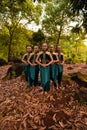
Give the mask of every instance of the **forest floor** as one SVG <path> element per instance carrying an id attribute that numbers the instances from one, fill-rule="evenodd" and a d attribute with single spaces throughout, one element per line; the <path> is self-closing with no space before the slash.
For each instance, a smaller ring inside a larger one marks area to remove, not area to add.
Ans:
<path id="1" fill-rule="evenodd" d="M 26 81 L 22 80 L 21 76 L 15 79 L 4 81 L 2 79 L 6 74 L 7 70 L 9 67 L 9 65 L 4 66 L 0 67 L 0 130 L 87 130 L 87 106 L 86 104 L 82 105 L 81 106 L 75 98 L 75 93 L 77 89 L 78 85 L 78 84 L 73 81 L 71 83 L 63 84 L 63 85 L 62 89 L 54 90 L 53 92 L 51 84 L 51 91 L 46 95 L 42 94 L 43 91 L 41 87 L 32 88 L 31 90 L 28 89 Z M 79 71 L 87 74 L 87 66 L 82 64 L 79 65 L 77 64 L 73 65 L 65 65 L 64 68 L 64 75 L 68 75 L 70 73 L 77 72 Z"/>

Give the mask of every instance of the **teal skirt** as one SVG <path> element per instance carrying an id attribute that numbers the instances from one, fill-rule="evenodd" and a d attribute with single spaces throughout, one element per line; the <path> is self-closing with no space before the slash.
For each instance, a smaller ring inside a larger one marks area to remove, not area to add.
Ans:
<path id="1" fill-rule="evenodd" d="M 26 79 L 26 80 L 28 83 L 30 87 L 30 67 L 31 66 L 27 65 L 24 64 L 23 66 Z"/>
<path id="2" fill-rule="evenodd" d="M 35 67 L 31 66 L 30 67 L 30 77 L 34 82 L 35 78 Z"/>
<path id="3" fill-rule="evenodd" d="M 63 65 L 57 65 L 56 69 L 57 75 L 58 76 L 63 73 Z"/>
<path id="4" fill-rule="evenodd" d="M 62 82 L 63 69 L 63 65 L 57 65 L 57 77 L 58 85 L 61 86 Z"/>
<path id="5" fill-rule="evenodd" d="M 52 64 L 51 66 L 50 64 L 50 75 L 51 81 L 52 79 L 55 83 L 57 79 L 57 65 L 56 64 Z"/>
<path id="6" fill-rule="evenodd" d="M 48 92 L 50 89 L 50 66 L 44 67 L 40 66 L 40 72 L 41 84 L 45 92 L 46 90 Z"/>
<path id="7" fill-rule="evenodd" d="M 39 70 L 39 66 L 38 65 L 36 66 L 30 66 L 30 77 L 31 87 L 34 82 L 34 86 L 38 86 L 38 78 Z"/>

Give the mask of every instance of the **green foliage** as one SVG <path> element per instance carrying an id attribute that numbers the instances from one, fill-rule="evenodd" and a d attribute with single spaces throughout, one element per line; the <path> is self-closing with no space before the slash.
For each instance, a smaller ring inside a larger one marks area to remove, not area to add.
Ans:
<path id="1" fill-rule="evenodd" d="M 7 28 L 9 37 L 8 38 L 8 61 L 12 55 L 12 49 L 14 42 L 15 35 L 17 28 L 24 19 L 28 22 L 26 23 L 30 23 L 32 21 L 36 21 L 37 25 L 39 22 L 39 17 L 41 13 L 41 8 L 39 4 L 38 3 L 35 7 L 33 1 L 31 0 L 15 0 L 17 1 L 13 0 L 3 0 L 3 1 L 1 0 L 0 3 L 0 18 L 1 26 L 5 26 L 3 27 Z M 3 44 L 5 45 L 4 42 Z M 5 36 L 6 38 L 6 35 Z"/>
<path id="2" fill-rule="evenodd" d="M 58 0 L 55 1 L 51 0 L 52 1 L 48 1 L 45 9 L 46 14 L 44 19 L 43 22 L 43 30 L 47 33 L 52 36 L 54 33 L 55 37 L 56 44 L 59 44 L 60 39 L 62 34 L 64 31 L 66 25 L 68 24 L 69 20 L 68 16 L 67 15 L 67 11 L 69 7 L 68 1 L 62 0 L 58 1 Z"/>
<path id="3" fill-rule="evenodd" d="M 75 27 L 73 27 L 71 31 L 74 33 L 75 33 L 79 34 L 81 30 L 81 28 L 77 26 Z"/>
<path id="4" fill-rule="evenodd" d="M 86 52 L 87 48 L 85 44 L 83 43 L 83 39 L 80 35 L 75 33 L 71 33 L 70 35 L 66 36 L 67 35 L 62 36 L 62 41 L 61 39 L 60 44 L 62 47 L 65 57 L 66 60 L 71 60 L 72 62 L 76 62 L 81 63 L 86 61 Z"/>
<path id="5" fill-rule="evenodd" d="M 32 41 L 33 39 L 35 45 L 37 43 L 41 44 L 43 40 L 44 42 L 45 38 L 45 37 L 42 31 L 40 30 L 37 31 L 39 32 L 34 32 L 32 36 Z"/>
<path id="6" fill-rule="evenodd" d="M 72 7 L 71 9 L 73 11 L 73 13 L 77 13 L 78 15 L 79 11 L 82 11 L 83 10 L 84 11 L 84 10 L 87 10 L 87 1 L 86 0 L 83 1 L 83 0 L 78 1 L 78 0 L 70 0 L 70 3 L 71 3 Z M 85 9 L 83 10 L 83 9 Z"/>
<path id="7" fill-rule="evenodd" d="M 70 0 L 71 5 L 70 12 L 72 16 L 73 14 L 77 16 L 80 15 L 84 16 L 83 17 L 82 19 L 83 21 L 81 25 L 82 26 L 85 28 L 86 34 L 87 32 L 87 0 L 78 0 L 80 1 L 76 0 Z"/>
<path id="8" fill-rule="evenodd" d="M 21 52 L 25 52 L 26 50 L 26 45 L 32 44 L 31 39 L 32 41 L 32 37 L 33 31 L 30 31 L 20 26 L 19 25 L 16 29 L 16 32 L 15 30 L 14 35 L 12 43 L 12 47 L 11 56 L 18 56 L 19 57 Z M 3 58 L 7 59 L 8 51 L 9 36 L 8 29 L 5 27 L 3 27 L 0 32 L 0 57 L 5 57 Z"/>
<path id="9" fill-rule="evenodd" d="M 33 44 L 39 43 L 40 46 L 43 41 L 44 41 L 48 43 L 48 45 L 53 44 L 55 45 L 55 49 L 58 44 L 62 46 L 62 49 L 65 56 L 65 59 L 70 60 L 73 62 L 83 62 L 87 61 L 87 47 L 83 44 L 83 40 L 85 39 L 86 30 L 87 26 L 86 17 L 87 19 L 86 5 L 87 7 L 86 1 L 68 0 L 40 0 L 36 3 L 33 3 L 36 1 L 30 0 L 1 0 L 0 3 L 0 55 L 1 59 L 2 57 L 9 60 L 9 57 L 13 56 L 17 56 L 20 57 L 20 53 L 26 51 L 26 45 L 30 44 L 31 45 L 35 45 Z M 38 32 L 35 32 L 28 30 L 27 25 L 31 23 L 31 22 L 35 22 L 36 25 L 41 24 L 42 26 L 42 30 L 38 30 Z M 71 26 L 71 23 L 75 23 L 76 24 Z M 44 13 L 42 13 L 42 10 L 44 10 Z M 84 29 L 83 27 L 85 27 L 85 31 Z"/>
<path id="10" fill-rule="evenodd" d="M 82 22 L 83 16 L 81 12 L 77 18 L 77 16 L 73 14 L 71 16 L 71 8 L 72 8 L 71 4 L 69 0 L 58 0 L 52 1 L 54 0 L 49 0 L 46 2 L 45 15 L 45 16 L 43 20 L 43 31 L 47 34 L 47 38 L 45 39 L 50 43 L 48 44 L 53 43 L 55 45 L 59 44 L 60 45 L 62 46 L 65 57 L 65 59 L 70 60 L 73 62 L 80 62 L 78 63 L 85 62 L 86 60 L 86 49 L 87 49 L 83 42 L 84 37 L 85 35 L 84 30 L 82 26 Z M 71 26 L 70 23 L 74 23 L 76 24 Z"/>

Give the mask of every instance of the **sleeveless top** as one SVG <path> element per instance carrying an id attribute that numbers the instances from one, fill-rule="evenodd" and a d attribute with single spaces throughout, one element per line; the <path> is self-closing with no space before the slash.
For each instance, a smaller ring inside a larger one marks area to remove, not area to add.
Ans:
<path id="1" fill-rule="evenodd" d="M 58 54 L 58 57 L 61 64 L 63 60 L 63 54 L 59 53 L 61 54 Z"/>
<path id="2" fill-rule="evenodd" d="M 42 53 L 44 54 L 41 54 L 39 58 L 41 63 L 44 64 L 48 64 L 51 60 L 50 56 L 48 54 Z"/>
<path id="3" fill-rule="evenodd" d="M 37 54 L 33 54 L 30 59 L 30 61 L 32 64 L 36 64 L 36 62 Z"/>
<path id="4" fill-rule="evenodd" d="M 27 61 L 30 55 L 29 52 L 26 56 L 25 54 L 24 60 Z"/>
<path id="5" fill-rule="evenodd" d="M 51 53 L 53 60 L 57 60 L 57 58 L 55 54 Z"/>

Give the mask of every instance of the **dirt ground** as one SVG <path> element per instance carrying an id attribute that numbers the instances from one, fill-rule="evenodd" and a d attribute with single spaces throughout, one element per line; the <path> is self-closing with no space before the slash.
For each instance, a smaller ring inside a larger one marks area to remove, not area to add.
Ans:
<path id="1" fill-rule="evenodd" d="M 51 90 L 47 95 L 43 94 L 43 89 L 39 86 L 30 90 L 27 86 L 27 82 L 23 80 L 22 81 L 21 76 L 15 79 L 4 81 L 2 81 L 2 79 L 6 74 L 7 70 L 9 67 L 9 65 L 5 66 L 0 67 L 0 130 L 87 130 L 87 104 L 81 105 L 80 106 L 78 102 L 75 98 L 75 93 L 77 90 L 78 84 L 73 81 L 68 84 L 63 84 L 62 88 L 57 90 L 52 90 L 53 87 L 51 83 Z M 87 74 L 87 65 L 83 64 L 74 64 L 70 65 L 64 65 L 64 75 L 67 75 L 71 73 L 77 72 L 79 71 L 85 73 L 83 74 Z"/>

